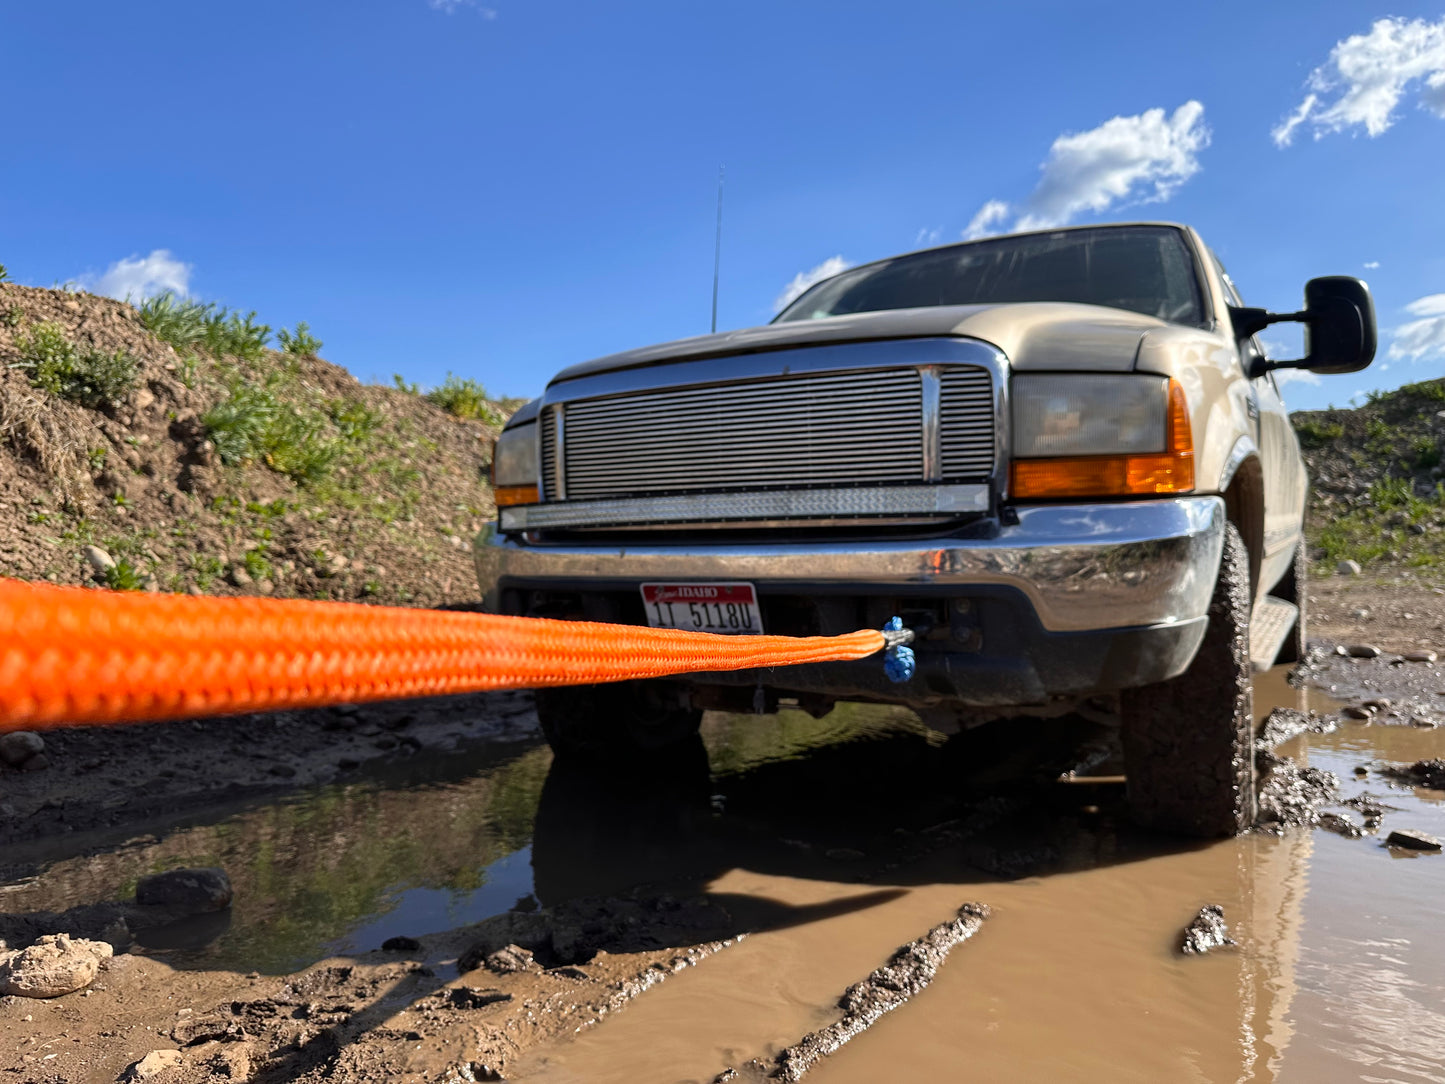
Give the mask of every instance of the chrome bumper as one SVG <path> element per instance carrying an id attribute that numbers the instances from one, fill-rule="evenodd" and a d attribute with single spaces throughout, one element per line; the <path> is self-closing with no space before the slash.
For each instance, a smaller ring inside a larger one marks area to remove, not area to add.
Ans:
<path id="1" fill-rule="evenodd" d="M 644 581 L 741 580 L 776 589 L 798 584 L 856 585 L 861 593 L 875 587 L 1002 585 L 1018 589 L 1030 600 L 1044 629 L 1054 633 L 1177 624 L 1205 616 L 1219 563 L 1225 519 L 1223 501 L 1214 495 L 1120 503 L 1019 508 L 1017 525 L 999 527 L 992 537 L 892 541 L 665 545 L 523 544 L 486 528 L 476 539 L 474 554 L 482 595 L 494 605 L 497 585 L 570 588 L 640 583 Z"/>

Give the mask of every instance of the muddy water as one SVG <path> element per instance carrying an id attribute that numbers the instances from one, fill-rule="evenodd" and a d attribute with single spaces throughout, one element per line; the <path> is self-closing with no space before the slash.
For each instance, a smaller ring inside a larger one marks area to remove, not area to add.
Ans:
<path id="1" fill-rule="evenodd" d="M 307 790 L 290 799 L 156 837 L 143 837 L 115 850 L 61 860 L 27 883 L 0 887 L 0 910 L 15 915 L 133 898 L 135 883 L 142 876 L 180 866 L 219 866 L 227 871 L 236 894 L 230 911 L 171 929 L 137 930 L 136 953 L 158 956 L 176 967 L 286 973 L 331 955 L 378 948 L 387 937 L 445 930 L 507 910 L 531 892 L 530 841 L 537 801 L 551 757 L 543 747 L 514 748 L 407 767 L 403 774 Z"/>
<path id="2" fill-rule="evenodd" d="M 930 989 L 837 1053 L 808 1077 L 826 1084 L 896 1080 L 1445 1081 L 1445 942 L 1438 935 L 1445 884 L 1445 856 L 1404 857 L 1378 842 L 1394 826 L 1445 835 L 1445 795 L 1392 787 L 1375 773 L 1357 780 L 1354 767 L 1445 754 L 1445 735 L 1434 731 L 1353 725 L 1328 735 L 1297 739 L 1284 750 L 1341 775 L 1346 796 L 1369 789 L 1393 806 L 1377 835 L 1351 840 L 1321 831 L 1246 838 L 1198 847 L 1165 846 L 1134 834 L 1123 820 L 1118 784 L 1033 786 L 1034 807 L 987 811 L 997 797 L 927 811 L 956 818 L 932 834 L 944 844 L 882 874 L 851 877 L 836 864 L 804 879 L 772 866 L 762 839 L 703 887 L 710 893 L 792 906 L 857 899 L 863 886 L 896 886 L 898 897 L 803 924 L 765 930 L 638 1003 L 609 1024 L 532 1060 L 516 1078 L 552 1081 L 709 1081 L 721 1069 L 776 1050 L 829 1021 L 835 998 L 904 943 L 974 899 L 994 909 L 981 934 L 957 950 Z M 1206 902 L 1221 904 L 1240 948 L 1200 958 L 1177 954 L 1180 929 Z M 1320 694 L 1293 690 L 1277 671 L 1260 679 L 1256 706 L 1329 707 Z M 875 786 L 904 810 L 928 799 L 936 778 L 904 790 L 881 755 Z M 828 843 L 785 815 L 773 822 L 802 856 Z M 897 850 L 931 829 L 904 813 L 884 820 Z M 879 838 L 855 827 L 856 863 L 866 868 Z M 725 809 L 748 772 L 714 781 Z M 810 799 L 835 814 L 828 791 L 818 789 Z"/>
<path id="3" fill-rule="evenodd" d="M 1445 1081 L 1445 940 L 1437 936 L 1445 893 L 1445 856 L 1405 857 L 1378 842 L 1393 827 L 1445 834 L 1445 794 L 1390 786 L 1377 765 L 1445 754 L 1445 731 L 1358 725 L 1296 739 L 1283 750 L 1340 775 L 1346 796 L 1369 791 L 1391 806 L 1377 834 L 1352 841 L 1320 830 L 1184 847 L 1130 829 L 1106 723 L 999 724 L 946 742 L 905 711 L 845 706 L 819 721 L 793 711 L 771 718 L 711 715 L 693 755 L 629 775 L 567 772 L 540 747 L 419 768 L 414 778 L 376 779 L 308 791 L 293 800 L 53 865 L 32 882 L 0 889 L 0 908 L 16 914 L 126 897 L 139 875 L 179 865 L 224 865 L 238 888 L 229 924 L 177 942 L 151 931 L 138 949 L 182 966 L 284 972 L 329 955 L 375 948 L 387 937 L 445 931 L 514 907 L 617 895 L 706 902 L 743 940 L 646 994 L 601 1025 L 510 1070 L 508 1078 L 550 1081 L 710 1081 L 722 1068 L 773 1052 L 830 1021 L 837 996 L 903 945 L 974 900 L 993 908 L 980 934 L 957 949 L 930 989 L 827 1060 L 808 1078 L 825 1082 L 925 1080 Z M 1201 958 L 1176 954 L 1181 928 L 1204 903 L 1221 904 L 1240 949 Z M 1279 671 L 1260 678 L 1256 706 L 1330 707 L 1323 696 L 1289 688 Z"/>

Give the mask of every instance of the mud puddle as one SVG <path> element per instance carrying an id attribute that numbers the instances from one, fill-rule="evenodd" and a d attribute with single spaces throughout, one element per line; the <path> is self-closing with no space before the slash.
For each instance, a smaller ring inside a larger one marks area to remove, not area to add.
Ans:
<path id="1" fill-rule="evenodd" d="M 713 782 L 712 805 L 727 811 L 735 830 L 771 825 L 745 843 L 704 832 L 715 853 L 695 835 L 659 845 L 628 877 L 693 864 L 696 889 L 719 898 L 766 900 L 779 910 L 856 900 L 865 886 L 896 894 L 810 922 L 766 928 L 599 1028 L 525 1058 L 512 1078 L 549 1081 L 712 1081 L 722 1069 L 775 1053 L 834 1018 L 838 996 L 906 942 L 975 900 L 993 912 L 980 932 L 957 950 L 926 991 L 822 1062 L 806 1079 L 827 1082 L 947 1079 L 1445 1081 L 1445 943 L 1438 937 L 1439 901 L 1445 897 L 1445 856 L 1415 855 L 1382 844 L 1391 829 L 1410 828 L 1445 837 L 1445 793 L 1394 784 L 1379 768 L 1445 754 L 1445 732 L 1409 726 L 1342 721 L 1333 732 L 1294 737 L 1279 751 L 1341 777 L 1340 802 L 1327 809 L 1342 821 L 1363 827 L 1362 811 L 1384 806 L 1379 824 L 1353 839 L 1317 827 L 1191 847 L 1144 837 L 1128 826 L 1115 766 L 1091 754 L 1097 738 L 1082 727 L 1071 737 L 1087 768 L 1065 784 L 1009 762 L 989 763 L 985 741 L 961 764 L 950 749 L 929 748 L 910 764 L 903 733 L 875 742 L 864 771 L 837 745 L 786 762 L 757 761 Z M 1181 928 L 1208 903 L 1221 904 L 1237 947 L 1194 958 L 1179 953 Z M 1291 688 L 1280 669 L 1257 680 L 1256 710 L 1262 718 L 1275 705 L 1332 716 L 1338 704 L 1323 693 Z M 603 845 L 573 875 L 616 854 Z"/>
<path id="2" fill-rule="evenodd" d="M 418 782 L 414 773 L 317 788 L 210 823 L 182 828 L 158 838 L 147 835 L 112 850 L 57 861 L 36 877 L 0 888 L 0 935 L 24 943 L 15 928 L 33 914 L 87 909 L 59 926 L 74 934 L 95 937 L 109 924 L 105 904 L 131 898 L 140 877 L 176 867 L 220 867 L 227 872 L 236 895 L 230 909 L 164 928 L 134 930 L 133 954 L 156 956 L 174 967 L 285 974 L 330 956 L 374 950 L 390 937 L 447 930 L 508 910 L 531 894 L 530 845 L 533 817 L 550 758 L 545 748 L 533 747 L 451 769 L 456 778 Z"/>
<path id="3" fill-rule="evenodd" d="M 977 902 L 991 915 L 917 996 L 819 1063 L 807 1080 L 982 1079 L 1445 1081 L 1445 944 L 1436 936 L 1445 857 L 1389 849 L 1380 841 L 1397 827 L 1445 837 L 1445 793 L 1402 785 L 1383 768 L 1445 754 L 1445 734 L 1388 714 L 1291 739 L 1280 751 L 1341 778 L 1332 827 L 1359 836 L 1302 828 L 1208 845 L 1183 845 L 1132 831 L 1108 719 L 1002 722 L 946 741 L 905 711 L 845 705 L 820 721 L 789 710 L 772 717 L 709 715 L 701 742 L 679 756 L 623 773 L 568 770 L 540 747 L 514 747 L 490 760 L 407 778 L 332 783 L 227 818 L 50 864 L 38 877 L 0 889 L 4 919 L 125 897 L 141 875 L 176 866 L 220 865 L 230 872 L 237 898 L 223 925 L 144 936 L 135 952 L 190 970 L 208 991 L 249 971 L 278 976 L 333 955 L 396 987 L 337 1050 L 298 1060 L 277 1032 L 273 1079 L 371 1079 L 385 1065 L 394 1079 L 452 1080 L 448 1066 L 484 1064 L 477 1050 L 503 1051 L 507 1079 L 555 1081 L 710 1081 L 727 1068 L 774 1055 L 837 1019 L 838 997 L 905 945 Z M 535 923 L 543 973 L 458 972 L 487 918 L 520 942 Z M 1199 958 L 1179 955 L 1180 929 L 1206 904 L 1220 904 L 1238 947 Z M 1256 706 L 1333 712 L 1327 695 L 1291 688 L 1277 670 L 1257 682 Z M 394 967 L 373 951 L 392 936 L 421 939 Z M 637 986 L 639 967 L 670 975 L 666 984 Z"/>

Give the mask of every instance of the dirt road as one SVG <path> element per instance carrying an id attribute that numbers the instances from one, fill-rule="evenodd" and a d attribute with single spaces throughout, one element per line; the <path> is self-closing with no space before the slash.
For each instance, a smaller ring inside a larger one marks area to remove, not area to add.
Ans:
<path id="1" fill-rule="evenodd" d="M 1445 836 L 1445 795 L 1389 768 L 1441 756 L 1445 679 L 1435 665 L 1319 654 L 1296 689 L 1277 671 L 1257 683 L 1257 713 L 1286 705 L 1269 732 L 1281 739 L 1264 831 L 1203 847 L 1142 836 L 1126 823 L 1110 718 L 990 726 L 946 741 L 902 710 L 843 706 L 824 719 L 711 715 L 688 754 L 605 777 L 552 764 L 524 694 L 46 736 L 45 767 L 0 772 L 0 937 L 19 948 L 52 931 L 108 941 L 118 951 L 87 988 L 55 999 L 0 997 L 0 1072 L 13 1081 L 392 1080 L 693 1081 L 806 1078 L 826 1082 L 896 1079 L 1445 1080 L 1445 949 L 1434 931 L 1445 882 L 1445 856 L 1385 845 L 1394 830 Z M 229 909 L 161 921 L 134 900 L 137 880 L 165 869 L 221 867 L 235 892 Z M 1206 903 L 1221 906 L 1234 946 L 1199 957 L 1180 954 L 1181 930 Z"/>

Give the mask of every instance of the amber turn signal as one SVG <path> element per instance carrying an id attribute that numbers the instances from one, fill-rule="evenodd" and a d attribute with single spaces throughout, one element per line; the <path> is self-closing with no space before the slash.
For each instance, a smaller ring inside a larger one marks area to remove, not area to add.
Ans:
<path id="1" fill-rule="evenodd" d="M 1010 474 L 1010 497 L 1015 500 L 1118 496 L 1137 496 L 1191 492 L 1194 487 L 1194 461 L 1191 430 L 1186 400 L 1181 386 L 1171 378 L 1168 388 L 1169 395 L 1165 450 L 1161 453 L 1024 459 L 1013 461 Z"/>
<path id="2" fill-rule="evenodd" d="M 494 499 L 497 507 L 539 503 L 539 491 L 537 485 L 527 486 L 503 486 L 494 488 Z"/>

